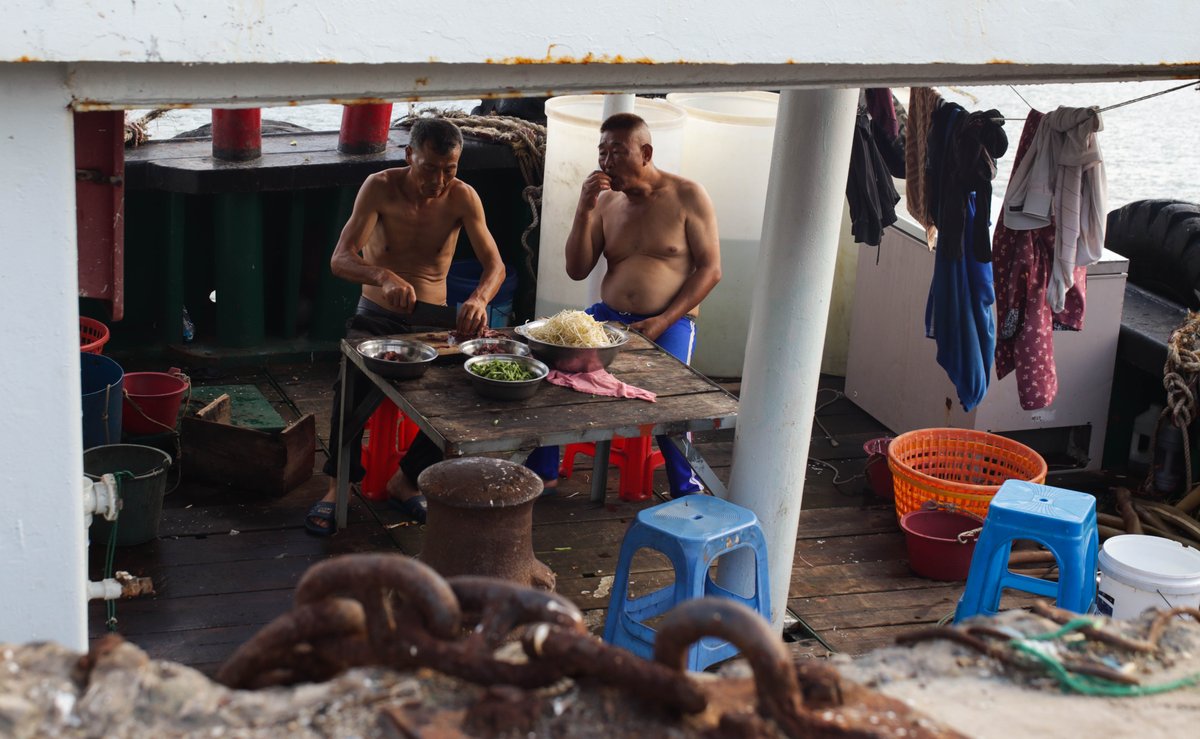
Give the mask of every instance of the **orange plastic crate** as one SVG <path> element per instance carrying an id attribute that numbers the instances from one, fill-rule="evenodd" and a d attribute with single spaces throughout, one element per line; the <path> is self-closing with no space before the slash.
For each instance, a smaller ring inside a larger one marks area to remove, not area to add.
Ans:
<path id="1" fill-rule="evenodd" d="M 926 501 L 949 503 L 980 516 L 986 516 L 990 502 L 1004 481 L 1012 479 L 1044 483 L 1047 472 L 1046 462 L 1037 452 L 1011 439 L 982 431 L 948 428 L 933 428 L 907 432 L 893 439 L 887 450 L 889 468 L 893 475 L 897 518 L 918 508 Z"/>
<path id="2" fill-rule="evenodd" d="M 80 330 L 80 351 L 86 353 L 101 354 L 103 347 L 109 339 L 110 335 L 108 327 L 100 321 L 82 316 L 79 318 Z"/>

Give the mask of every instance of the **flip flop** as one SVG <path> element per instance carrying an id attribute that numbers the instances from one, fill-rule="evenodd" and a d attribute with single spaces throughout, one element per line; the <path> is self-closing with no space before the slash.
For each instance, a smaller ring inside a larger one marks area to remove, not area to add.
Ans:
<path id="1" fill-rule="evenodd" d="M 388 497 L 388 506 L 403 513 L 418 524 L 425 525 L 427 518 L 427 502 L 425 496 L 420 493 L 406 500 L 402 500 L 392 497 Z"/>
<path id="2" fill-rule="evenodd" d="M 336 532 L 335 511 L 335 503 L 322 501 L 312 505 L 305 516 L 305 528 L 309 533 L 319 536 L 329 536 Z M 319 525 L 317 521 L 327 522 L 325 526 Z"/>

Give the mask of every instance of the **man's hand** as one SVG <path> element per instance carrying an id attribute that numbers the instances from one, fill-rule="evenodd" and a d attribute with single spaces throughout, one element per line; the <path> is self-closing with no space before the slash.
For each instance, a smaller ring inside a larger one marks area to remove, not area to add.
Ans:
<path id="1" fill-rule="evenodd" d="M 659 316 L 655 316 L 641 321 L 630 324 L 629 328 L 639 332 L 652 341 L 657 341 L 658 339 L 670 325 L 666 320 Z"/>
<path id="2" fill-rule="evenodd" d="M 416 298 L 415 291 L 411 284 L 393 273 L 389 273 L 381 285 L 383 296 L 388 308 L 398 313 L 405 314 L 411 313 L 415 306 Z"/>
<path id="3" fill-rule="evenodd" d="M 585 180 L 582 187 L 580 198 L 580 206 L 584 209 L 589 211 L 595 208 L 599 197 L 602 192 L 607 190 L 611 190 L 611 179 L 599 169 L 591 173 Z"/>
<path id="4" fill-rule="evenodd" d="M 479 335 L 488 325 L 487 305 L 477 298 L 470 298 L 460 306 L 457 322 L 457 331 L 461 337 L 473 337 Z"/>

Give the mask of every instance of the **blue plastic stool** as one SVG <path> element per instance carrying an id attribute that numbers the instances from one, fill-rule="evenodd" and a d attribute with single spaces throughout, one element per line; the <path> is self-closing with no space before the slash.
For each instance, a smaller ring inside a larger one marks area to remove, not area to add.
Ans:
<path id="1" fill-rule="evenodd" d="M 603 637 L 606 642 L 626 649 L 644 658 L 652 658 L 656 631 L 643 623 L 666 612 L 682 601 L 707 595 L 729 598 L 750 607 L 766 618 L 771 617 L 767 557 L 762 531 L 753 512 L 724 500 L 701 494 L 694 494 L 640 511 L 623 539 Z M 671 562 L 675 572 L 675 584 L 632 600 L 627 597 L 630 568 L 634 554 L 644 547 L 663 553 Z M 744 598 L 716 585 L 708 574 L 713 559 L 744 547 L 753 551 L 756 568 L 754 596 Z M 688 650 L 687 669 L 699 672 L 709 665 L 738 655 L 738 649 L 727 641 L 706 636 Z"/>
<path id="2" fill-rule="evenodd" d="M 1094 497 L 1088 494 L 1021 481 L 1009 480 L 1004 483 L 991 502 L 972 560 L 964 592 L 956 608 L 955 623 L 979 614 L 993 614 L 997 612 L 1003 589 L 1010 588 L 1056 599 L 1058 607 L 1079 613 L 1087 612 L 1095 598 L 1098 545 L 1098 533 Z M 1008 565 L 1012 542 L 1019 539 L 1032 540 L 1048 548 L 1055 555 L 1060 578 L 1057 583 L 1010 572 Z"/>

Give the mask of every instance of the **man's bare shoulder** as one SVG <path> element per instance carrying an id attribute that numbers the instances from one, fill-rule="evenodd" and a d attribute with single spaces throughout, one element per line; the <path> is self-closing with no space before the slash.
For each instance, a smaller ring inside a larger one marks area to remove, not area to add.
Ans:
<path id="1" fill-rule="evenodd" d="M 445 193 L 448 202 L 457 210 L 462 210 L 471 209 L 477 206 L 482 207 L 482 203 L 481 199 L 474 188 L 465 182 L 456 178 L 449 185 Z"/>
<path id="2" fill-rule="evenodd" d="M 664 173 L 681 204 L 688 209 L 708 207 L 711 201 L 705 188 L 699 182 L 671 173 Z"/>
<path id="3" fill-rule="evenodd" d="M 408 167 L 386 169 L 368 176 L 363 185 L 364 190 L 384 193 L 397 190 L 406 178 Z"/>

